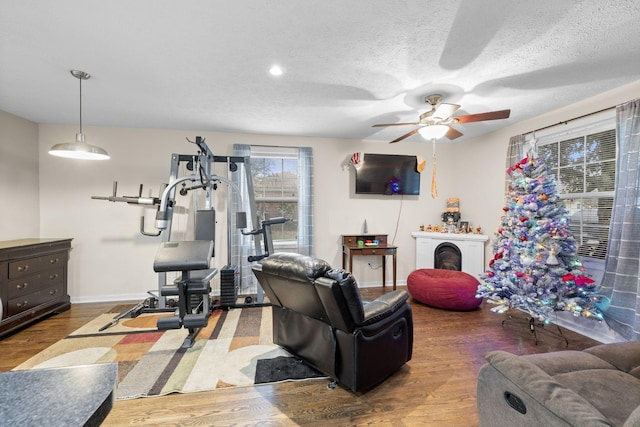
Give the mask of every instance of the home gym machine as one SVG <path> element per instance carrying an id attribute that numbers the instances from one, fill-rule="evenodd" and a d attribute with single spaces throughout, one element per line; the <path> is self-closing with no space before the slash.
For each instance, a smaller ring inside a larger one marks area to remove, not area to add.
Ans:
<path id="1" fill-rule="evenodd" d="M 258 283 L 256 303 L 251 297 L 247 297 L 244 304 L 237 304 L 239 285 L 239 267 L 231 263 L 231 228 L 232 206 L 231 195 L 235 195 L 238 208 L 249 208 L 250 218 L 257 218 L 249 158 L 236 156 L 215 156 L 201 136 L 190 142 L 198 145 L 197 155 L 172 154 L 169 183 L 164 185 L 159 197 L 143 197 L 143 188 L 141 184 L 138 196 L 117 196 L 117 181 L 113 185 L 112 196 L 92 196 L 92 199 L 126 203 L 133 205 L 158 205 L 155 222 L 155 232 L 146 231 L 144 216 L 140 219 L 140 233 L 146 236 L 162 236 L 162 241 L 153 264 L 154 271 L 158 273 L 158 294 L 148 290 L 149 297 L 144 302 L 117 316 L 100 330 L 108 328 L 124 317 L 136 317 L 142 313 L 159 312 L 175 312 L 174 316 L 159 318 L 157 324 L 159 330 L 186 328 L 190 331 L 182 347 L 191 347 L 200 328 L 205 327 L 209 316 L 213 310 L 252 306 L 264 306 L 262 290 Z M 171 241 L 171 230 L 176 191 L 180 185 L 179 194 L 183 196 L 194 190 L 204 190 L 205 207 L 195 211 L 194 241 Z M 214 255 L 214 249 L 216 221 L 213 206 L 213 191 L 217 190 L 219 183 L 226 183 L 228 187 L 227 216 L 227 264 L 219 270 L 210 266 L 210 260 Z M 273 253 L 270 225 L 286 222 L 284 218 L 263 219 L 260 228 L 247 231 L 247 212 L 239 210 L 235 213 L 236 228 L 241 229 L 241 234 L 253 236 L 256 255 L 248 257 L 248 262 L 255 262 Z M 226 163 L 228 172 L 235 173 L 241 165 L 245 173 L 248 206 L 242 206 L 240 188 L 228 178 L 213 174 L 213 163 Z M 220 273 L 220 301 L 214 305 L 210 300 L 211 289 L 210 281 Z M 172 283 L 167 283 L 167 272 L 181 273 Z M 193 173 L 179 177 L 181 165 Z M 262 239 L 264 250 L 259 246 Z M 177 308 L 175 302 L 177 296 Z"/>

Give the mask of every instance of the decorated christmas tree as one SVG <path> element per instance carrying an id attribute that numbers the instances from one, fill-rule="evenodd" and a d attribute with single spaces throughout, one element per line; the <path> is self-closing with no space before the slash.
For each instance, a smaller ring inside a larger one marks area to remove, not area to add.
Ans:
<path id="1" fill-rule="evenodd" d="M 497 304 L 491 311 L 503 313 L 512 308 L 522 309 L 533 318 L 549 324 L 555 311 L 569 311 L 575 315 L 602 320 L 603 316 L 597 305 L 601 299 L 594 281 L 586 275 L 580 260 L 576 254 L 576 242 L 571 232 L 566 208 L 559 201 L 555 187 L 555 181 L 548 176 L 545 166 L 541 159 L 528 156 L 507 170 L 510 180 L 502 220 L 494 241 L 494 255 L 489 264 L 489 269 L 482 274 L 477 293 L 477 298 L 486 298 L 489 303 Z"/>

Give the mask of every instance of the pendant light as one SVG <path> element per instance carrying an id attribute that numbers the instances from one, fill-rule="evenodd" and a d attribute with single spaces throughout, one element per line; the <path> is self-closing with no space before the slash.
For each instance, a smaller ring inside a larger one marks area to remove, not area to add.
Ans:
<path id="1" fill-rule="evenodd" d="M 76 159 L 95 160 L 106 160 L 110 158 L 107 152 L 103 149 L 99 147 L 87 144 L 85 141 L 85 136 L 82 132 L 82 80 L 86 80 L 90 78 L 89 74 L 85 72 L 76 70 L 70 70 L 71 74 L 75 77 L 79 79 L 80 85 L 80 122 L 79 133 L 77 133 L 75 142 L 69 142 L 56 144 L 49 150 L 49 154 L 56 156 Z"/>

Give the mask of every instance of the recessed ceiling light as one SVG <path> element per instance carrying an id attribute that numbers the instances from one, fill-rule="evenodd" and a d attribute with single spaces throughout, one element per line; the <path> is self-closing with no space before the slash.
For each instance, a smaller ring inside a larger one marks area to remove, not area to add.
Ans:
<path id="1" fill-rule="evenodd" d="M 284 71 L 282 67 L 278 65 L 274 65 L 269 69 L 269 73 L 273 76 L 282 76 L 284 73 Z"/>

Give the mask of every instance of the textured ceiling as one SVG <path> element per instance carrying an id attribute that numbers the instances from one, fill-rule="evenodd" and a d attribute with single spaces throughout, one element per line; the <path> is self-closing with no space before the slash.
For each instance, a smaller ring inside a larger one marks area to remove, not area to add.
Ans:
<path id="1" fill-rule="evenodd" d="M 92 74 L 91 80 L 83 82 L 83 125 L 155 128 L 368 139 L 389 141 L 413 128 L 372 128 L 372 124 L 415 121 L 425 109 L 424 96 L 434 93 L 443 93 L 445 102 L 463 105 L 455 116 L 511 108 L 511 119 L 455 126 L 468 138 L 517 122 L 640 79 L 640 4 L 635 0 L 624 1 L 504 0 L 378 0 L 192 0 L 188 1 L 150 0 L 0 0 L 0 109 L 39 123 L 79 124 L 78 81 L 68 71 L 75 68 Z M 278 79 L 266 72 L 274 62 L 283 65 L 286 73 Z"/>

